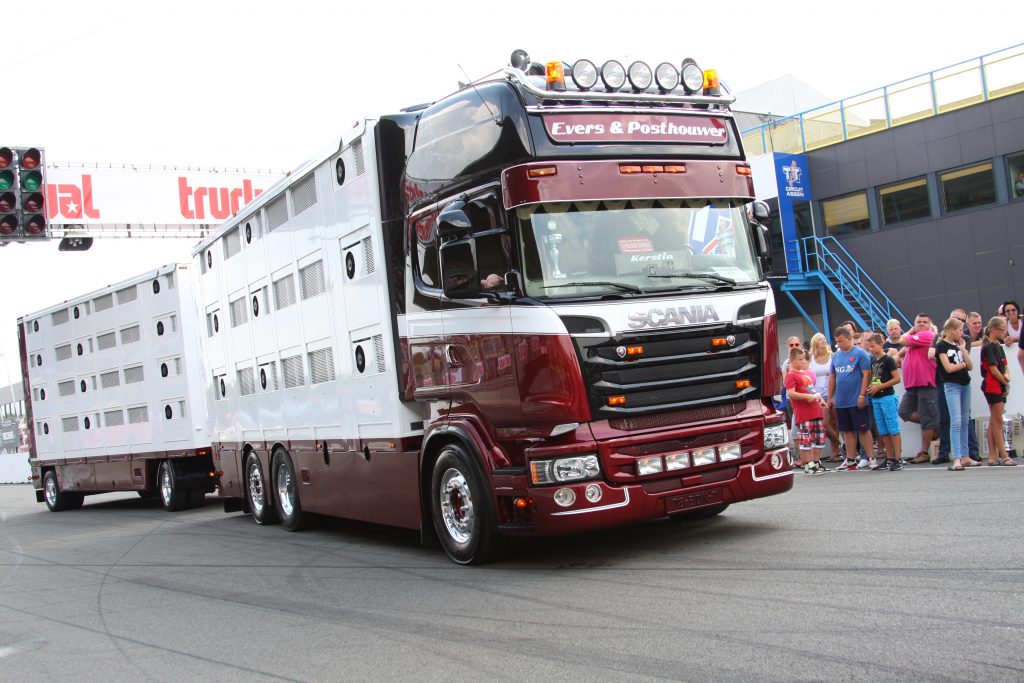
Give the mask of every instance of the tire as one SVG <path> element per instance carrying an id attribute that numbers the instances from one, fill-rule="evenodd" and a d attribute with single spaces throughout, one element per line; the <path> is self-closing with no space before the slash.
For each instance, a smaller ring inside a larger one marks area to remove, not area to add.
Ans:
<path id="1" fill-rule="evenodd" d="M 309 527 L 310 521 L 310 514 L 303 511 L 300 500 L 294 466 L 288 452 L 282 448 L 274 452 L 271 469 L 275 502 L 281 524 L 287 531 L 299 531 Z"/>
<path id="2" fill-rule="evenodd" d="M 201 489 L 189 489 L 187 492 L 187 503 L 188 507 L 193 508 L 201 507 L 204 505 L 206 492 Z"/>
<path id="3" fill-rule="evenodd" d="M 246 460 L 245 467 L 245 493 L 253 521 L 261 525 L 277 524 L 278 518 L 272 499 L 268 495 L 268 488 L 258 458 L 254 453 L 250 453 Z"/>
<path id="4" fill-rule="evenodd" d="M 442 450 L 433 468 L 429 492 L 433 522 L 440 543 L 450 558 L 458 564 L 482 564 L 494 559 L 498 552 L 500 539 L 493 501 L 484 483 L 484 477 L 475 461 L 461 445 L 451 444 Z"/>
<path id="5" fill-rule="evenodd" d="M 60 490 L 59 484 L 54 470 L 48 470 L 44 475 L 43 481 L 44 499 L 49 510 L 53 512 L 56 512 L 80 508 L 84 500 L 84 496 L 78 493 L 66 492 Z"/>
<path id="6" fill-rule="evenodd" d="M 186 491 L 178 487 L 177 477 L 174 465 L 171 461 L 165 460 L 160 462 L 157 473 L 157 489 L 162 505 L 166 511 L 171 512 L 179 511 L 186 508 L 188 503 Z"/>
<path id="7" fill-rule="evenodd" d="M 668 516 L 672 521 L 693 521 L 713 517 L 718 515 L 725 511 L 730 505 L 725 503 L 715 505 L 675 514 Z"/>

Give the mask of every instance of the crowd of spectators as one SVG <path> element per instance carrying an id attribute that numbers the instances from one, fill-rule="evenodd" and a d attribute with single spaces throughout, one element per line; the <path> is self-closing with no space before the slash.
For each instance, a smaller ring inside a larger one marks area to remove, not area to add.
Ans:
<path id="1" fill-rule="evenodd" d="M 791 419 L 799 455 L 797 466 L 810 475 L 828 472 L 830 462 L 839 470 L 900 471 L 905 465 L 946 464 L 952 472 L 982 465 L 975 416 L 971 415 L 970 386 L 979 384 L 989 409 L 985 440 L 988 466 L 1016 466 L 1004 432 L 1003 412 L 1011 384 L 1006 360 L 1015 358 L 1024 371 L 1024 351 L 1020 343 L 1024 328 L 1021 307 L 1014 301 L 1005 301 L 986 323 L 981 313 L 955 308 L 939 328 L 929 315 L 920 312 L 914 319 L 913 328 L 904 332 L 899 321 L 889 320 L 885 331 L 861 330 L 850 320 L 833 330 L 832 345 L 824 335 L 816 333 L 806 345 L 797 336 L 787 339 L 788 354 L 784 364 L 784 402 Z M 912 454 L 904 459 L 900 423 L 914 423 L 920 427 L 920 444 L 914 442 Z M 975 364 L 969 350 L 980 344 L 980 363 Z M 831 458 L 823 457 L 826 441 L 831 443 Z M 902 397 L 897 404 L 896 386 L 902 384 Z"/>

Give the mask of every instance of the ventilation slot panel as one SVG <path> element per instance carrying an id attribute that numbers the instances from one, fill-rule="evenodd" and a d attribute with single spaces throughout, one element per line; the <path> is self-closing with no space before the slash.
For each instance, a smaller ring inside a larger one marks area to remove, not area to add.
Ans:
<path id="1" fill-rule="evenodd" d="M 307 177 L 294 185 L 291 191 L 292 199 L 293 216 L 297 216 L 313 206 L 317 203 L 317 197 L 315 179 L 315 174 L 311 174 Z"/>
<path id="2" fill-rule="evenodd" d="M 128 420 L 130 424 L 136 424 L 148 422 L 148 406 L 139 406 L 137 407 L 128 408 Z"/>
<path id="3" fill-rule="evenodd" d="M 352 150 L 354 158 L 355 171 L 357 176 L 361 176 L 365 170 L 365 163 L 363 151 L 362 138 L 354 142 L 352 146 Z"/>
<path id="4" fill-rule="evenodd" d="M 373 246 L 371 237 L 368 236 L 361 241 L 362 245 L 365 268 L 365 274 L 371 274 L 375 272 L 375 267 Z"/>
<path id="5" fill-rule="evenodd" d="M 299 270 L 302 297 L 303 301 L 323 293 L 325 290 L 325 279 L 322 259 L 313 263 Z"/>
<path id="6" fill-rule="evenodd" d="M 270 232 L 284 225 L 288 220 L 286 196 L 282 195 L 267 204 L 266 210 L 267 224 L 267 230 Z"/>
<path id="7" fill-rule="evenodd" d="M 231 326 L 234 327 L 244 324 L 248 321 L 248 311 L 247 300 L 244 296 L 231 302 L 230 303 L 230 310 Z"/>
<path id="8" fill-rule="evenodd" d="M 143 366 L 140 365 L 124 369 L 125 384 L 144 382 L 144 371 Z"/>
<path id="9" fill-rule="evenodd" d="M 275 306 L 275 310 L 280 310 L 296 303 L 294 280 L 294 275 L 288 275 L 273 282 L 273 287 Z"/>
<path id="10" fill-rule="evenodd" d="M 69 322 L 69 314 L 68 309 L 62 309 L 62 310 L 51 313 L 51 321 L 54 326 L 60 325 Z"/>
<path id="11" fill-rule="evenodd" d="M 79 429 L 77 417 L 63 417 L 62 420 L 62 427 L 64 432 L 75 432 Z"/>
<path id="12" fill-rule="evenodd" d="M 107 427 L 120 426 L 124 424 L 124 414 L 122 410 L 118 409 L 104 412 L 104 420 Z"/>
<path id="13" fill-rule="evenodd" d="M 138 295 L 137 290 L 137 286 L 132 286 L 116 291 L 117 299 L 117 304 L 122 305 L 137 300 Z"/>
<path id="14" fill-rule="evenodd" d="M 57 362 L 58 361 L 69 360 L 72 356 L 72 351 L 70 345 L 64 345 L 62 346 L 56 347 L 55 352 Z"/>
<path id="15" fill-rule="evenodd" d="M 237 227 L 223 235 L 223 248 L 225 261 L 240 252 L 241 248 L 241 240 L 239 230 Z"/>
<path id="16" fill-rule="evenodd" d="M 103 296 L 97 297 L 94 301 L 94 309 L 98 312 L 110 309 L 113 307 L 113 294 L 108 294 Z"/>
<path id="17" fill-rule="evenodd" d="M 239 393 L 243 396 L 250 395 L 255 393 L 255 377 L 253 369 L 254 368 L 248 367 L 237 370 L 237 375 L 239 387 Z"/>
<path id="18" fill-rule="evenodd" d="M 75 391 L 75 385 L 74 381 L 69 380 L 67 381 L 63 381 L 58 383 L 58 390 L 59 394 L 61 397 L 74 395 Z"/>
<path id="19" fill-rule="evenodd" d="M 308 353 L 310 367 L 311 383 L 316 384 L 335 380 L 335 372 L 332 348 L 321 349 Z"/>
<path id="20" fill-rule="evenodd" d="M 100 378 L 102 388 L 112 388 L 120 385 L 120 379 L 119 372 L 115 370 L 109 372 L 101 373 Z"/>
<path id="21" fill-rule="evenodd" d="M 383 335 L 375 335 L 373 338 L 373 343 L 378 373 L 383 373 L 386 369 L 385 355 L 383 339 Z"/>
<path id="22" fill-rule="evenodd" d="M 134 326 L 121 330 L 121 345 L 137 342 L 140 340 L 140 330 L 139 326 Z"/>
<path id="23" fill-rule="evenodd" d="M 112 348 L 116 345 L 116 337 L 115 333 L 111 332 L 109 333 L 105 333 L 97 336 L 97 346 L 100 351 Z"/>
<path id="24" fill-rule="evenodd" d="M 284 389 L 304 386 L 305 382 L 303 364 L 301 355 L 287 358 L 281 360 L 284 379 Z"/>

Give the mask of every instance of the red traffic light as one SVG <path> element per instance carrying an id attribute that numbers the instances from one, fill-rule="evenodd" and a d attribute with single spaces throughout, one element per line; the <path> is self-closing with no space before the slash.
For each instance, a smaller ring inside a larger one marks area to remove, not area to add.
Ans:
<path id="1" fill-rule="evenodd" d="M 37 213 L 43 211 L 44 199 L 42 193 L 37 192 L 29 195 L 23 200 L 23 210 L 28 213 Z"/>
<path id="2" fill-rule="evenodd" d="M 0 234 L 5 235 L 11 235 L 17 230 L 18 226 L 17 216 L 11 215 L 6 215 L 4 216 L 0 216 Z"/>
<path id="3" fill-rule="evenodd" d="M 0 169 L 4 169 L 9 167 L 13 161 L 13 151 L 8 147 L 0 147 Z"/>
<path id="4" fill-rule="evenodd" d="M 39 150 L 35 148 L 29 148 L 21 152 L 20 159 L 20 164 L 23 169 L 34 169 L 39 167 L 41 163 L 41 154 Z"/>
<path id="5" fill-rule="evenodd" d="M 6 192 L 1 194 L 0 195 L 0 213 L 5 213 L 13 211 L 15 207 L 16 199 L 14 193 L 10 192 Z"/>
<path id="6" fill-rule="evenodd" d="M 46 225 L 45 221 L 41 215 L 34 215 L 27 218 L 25 229 L 26 234 L 37 235 L 42 233 L 45 231 Z"/>

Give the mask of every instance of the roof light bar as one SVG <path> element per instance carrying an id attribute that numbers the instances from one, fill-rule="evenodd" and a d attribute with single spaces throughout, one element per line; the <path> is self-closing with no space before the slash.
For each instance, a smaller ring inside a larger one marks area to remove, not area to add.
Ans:
<path id="1" fill-rule="evenodd" d="M 655 80 L 659 89 L 663 92 L 669 92 L 676 88 L 679 83 L 680 76 L 678 71 L 675 66 L 667 62 L 660 63 L 655 71 Z"/>
<path id="2" fill-rule="evenodd" d="M 631 64 L 628 71 L 628 79 L 635 92 L 641 92 L 647 90 L 650 86 L 653 80 L 653 74 L 651 69 L 645 62 L 638 61 Z"/>
<path id="3" fill-rule="evenodd" d="M 585 91 L 594 87 L 598 81 L 598 71 L 594 63 L 586 59 L 579 59 L 573 66 L 571 72 L 571 77 L 576 86 L 581 90 Z"/>
<path id="4" fill-rule="evenodd" d="M 608 60 L 602 66 L 600 71 L 601 79 L 605 87 L 609 91 L 617 91 L 621 89 L 625 83 L 626 79 L 626 73 L 625 69 L 621 63 L 615 60 Z"/>

